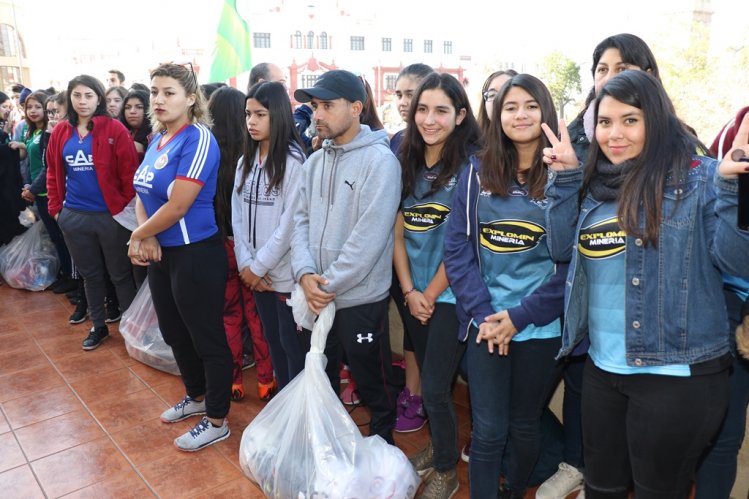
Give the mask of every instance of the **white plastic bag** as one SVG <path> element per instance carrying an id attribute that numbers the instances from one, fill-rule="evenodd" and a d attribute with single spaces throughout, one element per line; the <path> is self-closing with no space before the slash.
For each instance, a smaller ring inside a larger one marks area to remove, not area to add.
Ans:
<path id="1" fill-rule="evenodd" d="M 11 242 L 0 249 L 0 273 L 4 279 L 11 287 L 33 291 L 43 291 L 55 281 L 59 268 L 59 261 L 56 250 L 47 233 L 42 222 L 36 222 L 24 233 L 14 238 Z"/>
<path id="2" fill-rule="evenodd" d="M 364 438 L 332 389 L 325 371 L 326 358 L 323 354 L 327 336 L 335 315 L 335 307 L 332 302 L 322 312 L 313 328 L 310 352 L 306 355 L 305 369 L 270 401 L 244 431 L 240 446 L 240 465 L 244 473 L 258 484 L 267 497 L 288 499 L 351 498 L 363 499 L 386 498 L 413 498 L 420 480 L 400 448 L 387 444 L 379 435 Z"/>
<path id="3" fill-rule="evenodd" d="M 171 348 L 165 342 L 161 334 L 151 296 L 150 288 L 147 281 L 142 284 L 130 306 L 123 314 L 120 322 L 119 329 L 123 337 L 129 356 L 149 366 L 174 375 L 181 375 Z"/>

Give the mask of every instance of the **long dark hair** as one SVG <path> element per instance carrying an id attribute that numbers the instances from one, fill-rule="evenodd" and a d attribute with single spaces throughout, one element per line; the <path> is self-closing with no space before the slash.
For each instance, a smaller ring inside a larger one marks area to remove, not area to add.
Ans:
<path id="1" fill-rule="evenodd" d="M 478 146 L 480 142 L 480 131 L 464 88 L 456 78 L 449 74 L 430 73 L 422 80 L 415 93 L 409 112 L 405 134 L 399 151 L 402 170 L 403 198 L 413 193 L 417 173 L 425 159 L 426 147 L 423 139 L 415 123 L 415 118 L 421 96 L 425 90 L 441 89 L 450 100 L 457 114 L 465 108 L 465 117 L 455 128 L 447 139 L 441 152 L 440 158 L 442 168 L 436 179 L 432 183 L 431 190 L 426 195 L 430 195 L 438 190 L 448 182 L 455 174 L 460 166 Z"/>
<path id="2" fill-rule="evenodd" d="M 27 96 L 23 106 L 25 110 L 30 99 L 34 100 L 40 104 L 42 108 L 43 120 L 43 124 L 40 129 L 43 131 L 46 130 L 48 122 L 48 117 L 46 113 L 46 103 L 49 97 L 47 93 L 43 91 L 36 91 Z M 36 124 L 31 121 L 26 113 L 24 113 L 27 126 L 25 137 L 27 139 L 37 130 Z"/>
<path id="3" fill-rule="evenodd" d="M 592 60 L 591 73 L 595 82 L 595 73 L 599 62 L 605 51 L 609 49 L 616 49 L 619 51 L 622 61 L 626 64 L 637 66 L 644 71 L 650 72 L 654 77 L 660 81 L 659 69 L 655 57 L 653 53 L 645 41 L 635 35 L 627 33 L 621 33 L 616 35 L 610 36 L 601 41 L 595 48 L 592 55 Z M 575 119 L 582 119 L 590 103 L 596 98 L 594 85 L 590 90 L 583 107 L 581 111 Z"/>
<path id="4" fill-rule="evenodd" d="M 519 74 L 504 84 L 500 92 L 494 99 L 493 116 L 485 140 L 485 145 L 480 154 L 482 163 L 481 172 L 481 183 L 483 188 L 502 197 L 507 196 L 511 185 L 517 174 L 518 162 L 518 154 L 514 143 L 504 132 L 501 121 L 502 108 L 507 95 L 512 87 L 521 88 L 530 94 L 539 104 L 542 122 L 547 123 L 554 133 L 558 133 L 558 121 L 553 100 L 546 86 L 537 78 L 528 74 Z M 539 138 L 533 162 L 527 174 L 526 180 L 530 198 L 543 199 L 548 170 L 543 162 L 543 148 L 551 146 L 543 131 Z"/>
<path id="5" fill-rule="evenodd" d="M 618 215 L 621 227 L 630 235 L 642 238 L 647 243 L 657 246 L 662 209 L 663 193 L 667 178 L 671 176 L 673 184 L 678 185 L 685 181 L 691 164 L 691 159 L 700 143 L 683 125 L 676 115 L 673 105 L 662 85 L 652 74 L 641 71 L 626 71 L 613 78 L 603 87 L 595 102 L 596 124 L 601 100 L 607 96 L 620 102 L 639 109 L 644 113 L 645 141 L 643 150 L 633 162 L 618 193 Z M 586 164 L 581 198 L 588 192 L 591 181 L 596 175 L 596 164 L 605 158 L 595 137 Z M 644 231 L 640 224 L 641 214 L 645 222 Z"/>
<path id="6" fill-rule="evenodd" d="M 82 85 L 91 89 L 97 96 L 99 100 L 98 104 L 92 116 L 105 116 L 109 117 L 106 107 L 106 103 L 105 90 L 103 84 L 96 78 L 86 74 L 77 76 L 70 80 L 67 87 L 66 96 L 67 118 L 70 123 L 74 127 L 78 125 L 78 116 L 73 106 L 71 96 L 73 90 L 77 85 Z M 93 122 L 89 122 L 88 126 L 89 130 L 93 128 Z"/>
<path id="7" fill-rule="evenodd" d="M 488 132 L 489 127 L 491 120 L 486 110 L 486 106 L 484 104 L 484 95 L 492 81 L 497 77 L 505 75 L 511 78 L 518 74 L 515 70 L 511 69 L 496 71 L 489 75 L 482 86 L 481 95 L 481 105 L 479 106 L 477 120 L 479 126 L 482 132 L 482 136 L 486 137 Z"/>
<path id="8" fill-rule="evenodd" d="M 130 132 L 134 132 L 133 139 L 134 141 L 139 143 L 146 147 L 148 146 L 148 138 L 152 131 L 152 127 L 149 118 L 149 104 L 150 102 L 149 93 L 145 91 L 135 89 L 131 89 L 123 100 L 123 105 L 119 117 L 119 119 Z M 137 130 L 130 126 L 125 118 L 125 108 L 130 99 L 137 99 L 143 105 L 144 111 L 144 115 L 142 124 Z"/>
<path id="9" fill-rule="evenodd" d="M 243 131 L 245 127 L 243 118 L 245 97 L 243 92 L 227 86 L 213 92 L 208 102 L 208 107 L 213 123 L 211 130 L 219 146 L 220 156 L 219 170 L 217 176 L 216 193 L 214 201 L 217 223 L 224 237 L 232 233 L 231 198 L 237 164 L 242 154 L 245 135 Z"/>
<path id="10" fill-rule="evenodd" d="M 371 87 L 364 76 L 360 77 L 364 87 L 366 95 L 366 101 L 364 102 L 362 111 L 359 117 L 360 123 L 369 126 L 371 130 L 380 130 L 384 128 L 384 126 L 377 113 L 377 109 L 374 100 L 373 93 Z"/>
<path id="11" fill-rule="evenodd" d="M 273 189 L 281 186 L 285 174 L 287 157 L 290 153 L 296 155 L 303 161 L 304 146 L 294 124 L 289 98 L 285 88 L 281 83 L 262 81 L 251 87 L 245 100 L 254 99 L 268 110 L 270 130 L 268 155 L 263 169 L 268 180 L 266 193 L 270 193 Z M 242 181 L 237 191 L 240 192 L 253 165 L 256 153 L 259 148 L 259 142 L 252 139 L 246 126 L 244 126 L 245 143 L 243 161 Z"/>

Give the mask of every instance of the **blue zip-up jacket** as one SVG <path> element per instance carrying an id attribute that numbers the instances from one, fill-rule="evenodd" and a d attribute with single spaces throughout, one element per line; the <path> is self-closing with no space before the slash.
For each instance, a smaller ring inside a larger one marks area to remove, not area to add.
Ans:
<path id="1" fill-rule="evenodd" d="M 472 321 L 479 326 L 485 321 L 485 317 L 499 311 L 492 308 L 492 297 L 482 277 L 479 252 L 478 201 L 480 196 L 479 161 L 475 156 L 471 156 L 469 165 L 462 173 L 459 180 L 445 237 L 444 264 L 450 285 L 457 299 L 456 310 L 460 325 L 459 340 L 465 341 Z M 567 263 L 557 263 L 555 272 L 548 281 L 534 290 L 517 306 L 508 309 L 511 321 L 519 333 L 532 324 L 539 326 L 544 326 L 559 318 L 563 310 L 564 296 L 564 281 L 568 267 Z"/>
<path id="2" fill-rule="evenodd" d="M 717 358 L 729 351 L 726 309 L 722 292 L 723 280 L 722 272 L 738 276 L 749 276 L 749 233 L 736 229 L 738 181 L 723 178 L 717 172 L 717 161 L 695 155 L 686 182 L 677 185 L 669 179 L 665 185 L 658 245 L 644 245 L 641 238 L 626 236 L 625 289 L 626 362 L 632 367 L 676 364 L 695 364 Z M 548 239 L 553 259 L 571 259 L 565 294 L 565 319 L 560 356 L 570 353 L 587 335 L 588 288 L 583 266 L 578 264 L 577 238 L 586 214 L 601 203 L 588 195 L 578 206 L 578 195 L 584 170 L 579 169 L 560 172 L 550 171 L 546 190 Z"/>

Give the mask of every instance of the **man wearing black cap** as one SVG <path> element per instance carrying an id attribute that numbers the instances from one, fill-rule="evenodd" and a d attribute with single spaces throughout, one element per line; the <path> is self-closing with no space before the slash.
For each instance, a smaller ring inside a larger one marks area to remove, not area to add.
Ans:
<path id="1" fill-rule="evenodd" d="M 339 387 L 340 348 L 344 350 L 361 398 L 371 411 L 370 434 L 377 434 L 393 444 L 392 431 L 395 421 L 395 388 L 392 383 L 391 354 L 388 333 L 387 303 L 392 271 L 393 227 L 401 190 L 400 165 L 390 150 L 387 134 L 360 124 L 359 119 L 366 97 L 362 81 L 349 71 L 333 70 L 322 75 L 312 88 L 296 90 L 295 97 L 299 102 L 311 102 L 317 133 L 324 141 L 321 149 L 312 154 L 304 164 L 304 175 L 297 206 L 291 249 L 291 259 L 295 280 L 302 285 L 309 308 L 318 314 L 330 301 L 335 301 L 336 315 L 325 350 L 328 361 L 326 371 L 336 392 Z"/>

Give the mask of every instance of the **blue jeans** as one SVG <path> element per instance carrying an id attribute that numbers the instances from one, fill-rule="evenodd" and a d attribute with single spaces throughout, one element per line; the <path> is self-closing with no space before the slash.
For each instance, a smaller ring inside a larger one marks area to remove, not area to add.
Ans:
<path id="1" fill-rule="evenodd" d="M 258 313 L 269 348 L 273 366 L 280 389 L 284 388 L 292 379 L 304 369 L 305 357 L 310 347 L 310 339 L 311 333 L 307 331 L 298 331 L 293 316 L 292 309 L 286 304 L 286 300 L 290 297 L 290 293 L 264 292 L 253 292 Z"/>
<path id="2" fill-rule="evenodd" d="M 406 319 L 416 357 L 421 371 L 422 393 L 424 406 L 429 419 L 433 448 L 433 465 L 436 470 L 442 472 L 454 469 L 459 458 L 458 439 L 458 423 L 453 401 L 452 390 L 458 368 L 465 353 L 466 345 L 458 340 L 458 323 L 454 304 L 437 303 L 431 319 L 425 327 L 409 314 Z"/>
<path id="3" fill-rule="evenodd" d="M 506 453 L 508 437 L 512 439 L 512 452 L 507 467 L 506 480 L 512 491 L 519 494 L 524 492 L 539 455 L 541 438 L 540 425 L 541 416 L 560 374 L 561 366 L 555 359 L 560 347 L 560 338 L 511 342 L 509 356 L 488 353 L 486 341 L 476 345 L 478 329 L 472 326 L 467 342 L 467 362 L 473 419 L 473 427 L 469 466 L 470 497 L 479 499 L 492 498 L 497 494 L 501 464 Z"/>
<path id="4" fill-rule="evenodd" d="M 749 361 L 736 354 L 734 349 L 734 358 L 729 377 L 729 396 L 728 409 L 720 430 L 697 470 L 695 499 L 728 499 L 735 481 L 737 468 L 737 456 L 745 436 L 747 408 L 749 404 Z M 741 318 L 740 313 L 742 303 L 734 293 L 729 291 L 725 293 L 732 334 Z"/>

